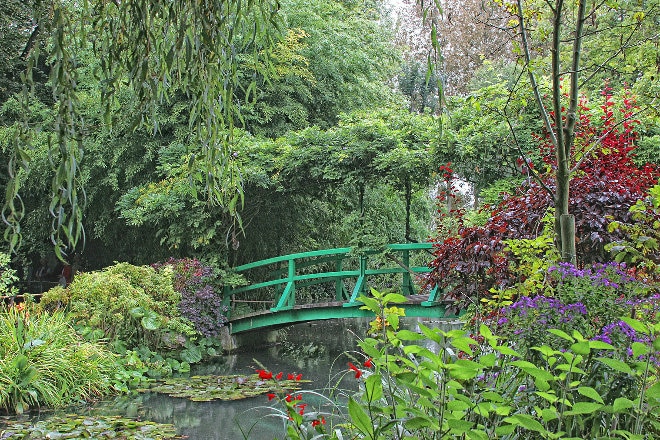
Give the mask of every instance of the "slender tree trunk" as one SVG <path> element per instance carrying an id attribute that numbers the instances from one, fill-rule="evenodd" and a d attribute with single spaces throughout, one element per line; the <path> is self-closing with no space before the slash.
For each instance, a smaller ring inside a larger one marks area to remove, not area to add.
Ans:
<path id="1" fill-rule="evenodd" d="M 578 102 L 578 74 L 580 66 L 580 58 L 586 9 L 586 0 L 579 0 L 574 37 L 571 68 L 569 75 L 570 81 L 569 104 L 563 121 L 561 80 L 564 75 L 560 68 L 561 61 L 562 23 L 565 6 L 564 0 L 557 0 L 552 8 L 553 14 L 553 32 L 551 52 L 552 107 L 555 119 L 553 123 L 543 101 L 535 75 L 531 68 L 531 59 L 522 0 L 517 0 L 519 25 L 525 59 L 532 89 L 544 123 L 555 150 L 557 165 L 555 176 L 556 187 L 553 196 L 555 211 L 555 241 L 563 261 L 575 263 L 575 220 L 569 213 L 571 169 L 571 160 L 574 141 Z"/>
<path id="2" fill-rule="evenodd" d="M 405 230 L 405 239 L 408 241 L 412 241 L 410 238 L 411 229 L 410 224 L 411 211 L 411 207 L 412 191 L 410 178 L 405 178 L 405 201 L 406 207 Z"/>

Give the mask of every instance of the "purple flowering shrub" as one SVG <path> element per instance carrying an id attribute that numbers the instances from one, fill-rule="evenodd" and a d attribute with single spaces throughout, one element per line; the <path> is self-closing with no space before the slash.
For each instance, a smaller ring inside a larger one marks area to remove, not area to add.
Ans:
<path id="1" fill-rule="evenodd" d="M 588 321 L 587 308 L 580 302 L 565 304 L 556 298 L 539 295 L 534 297 L 522 296 L 512 304 L 501 308 L 496 322 L 499 334 L 509 337 L 517 346 L 526 348 L 543 344 L 549 336 L 547 330 L 551 328 L 558 329 L 565 331 L 575 328 L 585 327 Z"/>
<path id="2" fill-rule="evenodd" d="M 630 317 L 649 323 L 657 322 L 657 312 L 660 305 L 660 294 L 654 293 L 658 287 L 637 278 L 634 270 L 621 263 L 597 263 L 580 269 L 569 263 L 561 263 L 548 269 L 549 284 L 544 295 L 521 296 L 511 304 L 500 308 L 487 319 L 487 323 L 497 325 L 497 333 L 510 339 L 519 349 L 526 351 L 532 347 L 548 343 L 556 347 L 570 345 L 567 340 L 553 334 L 548 334 L 548 329 L 558 329 L 570 335 L 576 330 L 584 338 L 601 341 L 613 345 L 616 349 L 609 354 L 623 359 L 633 356 L 635 343 L 648 344 L 650 340 L 648 335 L 639 334 L 621 318 Z"/>
<path id="3" fill-rule="evenodd" d="M 178 306 L 180 313 L 191 322 L 198 333 L 205 337 L 214 337 L 218 335 L 221 329 L 228 321 L 226 316 L 227 308 L 222 302 L 222 292 L 214 286 L 215 275 L 212 267 L 203 265 L 199 260 L 187 258 L 183 259 L 172 259 L 166 262 L 153 265 L 156 269 L 161 270 L 168 268 L 173 271 L 173 282 L 175 290 L 181 294 L 181 299 Z"/>

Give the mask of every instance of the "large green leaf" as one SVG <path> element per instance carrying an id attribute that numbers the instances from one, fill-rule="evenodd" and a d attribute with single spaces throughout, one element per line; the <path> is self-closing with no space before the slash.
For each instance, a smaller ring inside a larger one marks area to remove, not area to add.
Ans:
<path id="1" fill-rule="evenodd" d="M 357 429 L 369 439 L 374 439 L 374 427 L 371 420 L 366 412 L 359 403 L 355 401 L 351 396 L 348 403 L 348 409 L 351 420 Z"/>

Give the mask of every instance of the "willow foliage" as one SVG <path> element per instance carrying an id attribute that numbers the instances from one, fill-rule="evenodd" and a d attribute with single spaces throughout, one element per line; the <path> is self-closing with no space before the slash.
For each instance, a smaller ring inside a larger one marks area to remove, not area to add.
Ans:
<path id="1" fill-rule="evenodd" d="M 79 99 L 80 71 L 84 63 L 79 54 L 91 46 L 95 57 L 101 62 L 94 73 L 101 87 L 98 98 L 104 106 L 105 123 L 112 125 L 111 115 L 118 107 L 117 91 L 129 87 L 133 92 L 135 113 L 121 108 L 123 117 L 132 119 L 134 128 L 146 124 L 158 131 L 157 106 L 176 95 L 189 101 L 188 122 L 201 147 L 200 153 L 189 160 L 190 180 L 202 184 L 207 202 L 222 206 L 234 216 L 243 198 L 237 167 L 229 149 L 234 122 L 241 119 L 240 104 L 233 101 L 238 83 L 239 58 L 249 54 L 261 60 L 250 64 L 267 77 L 272 65 L 268 62 L 268 54 L 279 28 L 279 0 L 143 0 L 95 2 L 89 1 L 47 0 L 28 2 L 34 25 L 24 51 L 27 67 L 21 78 L 23 83 L 22 103 L 27 117 L 15 124 L 14 146 L 9 164 L 9 178 L 2 215 L 6 225 L 5 237 L 14 249 L 20 244 L 20 224 L 24 211 L 20 195 L 22 170 L 29 168 L 31 139 L 40 127 L 32 125 L 27 116 L 33 83 L 32 77 L 40 60 L 46 60 L 48 79 L 57 115 L 52 129 L 55 133 L 49 143 L 50 158 L 53 171 L 50 210 L 53 220 L 51 237 L 60 256 L 65 247 L 73 248 L 85 237 L 82 222 L 85 194 L 80 177 L 80 166 L 84 152 L 84 139 L 88 130 Z M 255 81 L 240 91 L 247 101 L 255 97 Z"/>

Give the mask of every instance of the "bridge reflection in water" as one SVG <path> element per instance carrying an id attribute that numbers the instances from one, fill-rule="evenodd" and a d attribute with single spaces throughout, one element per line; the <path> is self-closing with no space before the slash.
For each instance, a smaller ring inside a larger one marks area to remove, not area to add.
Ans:
<path id="1" fill-rule="evenodd" d="M 448 303 L 439 298 L 437 288 L 424 290 L 422 276 L 431 269 L 416 262 L 430 260 L 428 253 L 433 243 L 388 244 L 383 251 L 352 253 L 352 248 L 339 248 L 292 254 L 254 262 L 234 268 L 235 273 L 244 274 L 248 280 L 256 278 L 260 280 L 249 285 L 234 288 L 225 287 L 224 304 L 229 310 L 230 332 L 234 334 L 267 327 L 280 327 L 300 322 L 341 318 L 372 317 L 371 312 L 362 309 L 358 297 L 362 294 L 369 296 L 370 286 L 380 290 L 391 290 L 399 292 L 406 296 L 409 301 L 396 305 L 405 309 L 406 316 L 440 319 L 449 319 L 457 317 L 446 313 Z"/>

